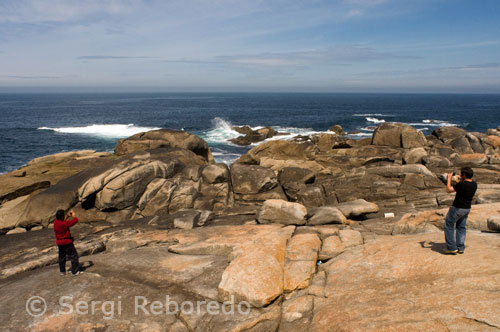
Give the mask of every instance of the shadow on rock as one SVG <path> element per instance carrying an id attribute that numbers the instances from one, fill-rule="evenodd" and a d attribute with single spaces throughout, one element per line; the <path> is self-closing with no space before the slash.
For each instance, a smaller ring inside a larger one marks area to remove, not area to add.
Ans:
<path id="1" fill-rule="evenodd" d="M 446 243 L 438 243 L 431 241 L 423 241 L 419 242 L 422 248 L 426 248 L 430 249 L 435 252 L 445 255 L 445 251 L 447 250 Z"/>

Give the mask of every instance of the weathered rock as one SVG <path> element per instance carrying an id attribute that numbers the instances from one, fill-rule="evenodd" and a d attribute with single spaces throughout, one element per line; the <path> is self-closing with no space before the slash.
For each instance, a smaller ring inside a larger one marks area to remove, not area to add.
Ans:
<path id="1" fill-rule="evenodd" d="M 284 187 L 286 184 L 293 183 L 309 184 L 314 182 L 315 178 L 315 173 L 310 170 L 305 168 L 293 167 L 286 167 L 279 171 L 278 176 L 279 181 Z"/>
<path id="2" fill-rule="evenodd" d="M 302 204 L 296 203 L 288 202 L 284 200 L 274 199 L 269 200 L 265 201 L 259 213 L 258 218 L 259 223 L 278 223 L 288 225 L 305 225 L 305 218 L 307 214 L 307 210 Z"/>
<path id="3" fill-rule="evenodd" d="M 286 191 L 287 195 L 291 196 L 298 202 L 306 206 L 319 207 L 325 205 L 325 194 L 322 186 L 316 185 L 303 185 L 294 193 L 290 194 L 290 190 Z"/>
<path id="4" fill-rule="evenodd" d="M 406 164 L 420 164 L 422 163 L 422 159 L 427 156 L 427 151 L 423 148 L 415 148 L 410 150 L 406 151 L 403 157 L 403 162 Z"/>
<path id="5" fill-rule="evenodd" d="M 172 215 L 174 227 L 182 229 L 191 229 L 197 226 L 201 213 L 199 210 L 189 209 L 185 209 L 187 210 L 181 210 Z"/>
<path id="6" fill-rule="evenodd" d="M 337 134 L 338 135 L 345 135 L 345 133 L 341 125 L 336 124 L 336 125 L 331 126 L 329 129 L 329 131 L 331 131 Z"/>
<path id="7" fill-rule="evenodd" d="M 443 221 L 444 216 L 433 211 L 426 211 L 419 213 L 410 213 L 406 214 L 393 226 L 392 235 L 407 234 L 422 233 L 436 231 L 438 227 L 442 227 Z"/>
<path id="8" fill-rule="evenodd" d="M 375 213 L 379 211 L 377 204 L 366 201 L 362 199 L 355 200 L 343 203 L 340 203 L 337 207 L 342 213 L 342 214 L 348 218 L 354 218 L 362 216 L 371 213 Z"/>
<path id="9" fill-rule="evenodd" d="M 168 207 L 169 207 L 172 195 L 179 184 L 175 181 L 168 179 L 157 178 L 152 180 L 148 185 L 137 204 L 138 211 L 142 217 L 157 215 L 162 216 L 167 215 L 169 211 Z"/>
<path id="10" fill-rule="evenodd" d="M 234 163 L 231 167 L 231 174 L 233 189 L 236 194 L 256 194 L 268 191 L 278 186 L 278 181 L 275 174 L 272 170 L 260 166 L 250 165 L 246 165 Z"/>
<path id="11" fill-rule="evenodd" d="M 315 233 L 306 233 L 294 235 L 289 241 L 287 247 L 286 260 L 284 268 L 284 291 L 291 291 L 306 288 L 309 284 L 314 273 L 315 274 L 317 257 L 321 246 L 321 241 Z"/>
<path id="12" fill-rule="evenodd" d="M 404 180 L 403 184 L 409 185 L 415 187 L 419 189 L 423 189 L 426 187 L 425 183 L 424 176 L 420 174 L 406 174 Z"/>
<path id="13" fill-rule="evenodd" d="M 428 167 L 438 167 L 447 168 L 452 166 L 452 164 L 449 159 L 446 158 L 441 156 L 431 155 L 429 156 L 424 156 L 421 160 L 424 165 Z"/>
<path id="14" fill-rule="evenodd" d="M 23 233 L 27 231 L 25 228 L 17 227 L 19 228 L 15 228 L 7 232 L 6 235 L 10 235 L 15 234 Z"/>
<path id="15" fill-rule="evenodd" d="M 285 140 L 272 140 L 267 142 L 262 143 L 248 151 L 249 152 L 240 159 L 240 163 L 245 156 L 246 156 L 259 165 L 262 157 L 266 157 L 279 160 L 312 160 L 316 152 L 316 147 L 311 142 L 297 143 Z"/>
<path id="16" fill-rule="evenodd" d="M 475 167 L 483 165 L 488 163 L 488 158 L 485 154 L 481 154 L 477 153 L 479 154 L 464 154 L 456 155 L 451 159 L 454 165 L 460 167 L 467 166 L 471 167 Z"/>
<path id="17" fill-rule="evenodd" d="M 196 183 L 189 181 L 185 181 L 176 186 L 171 196 L 170 201 L 168 208 L 169 213 L 184 209 L 188 209 L 193 208 L 195 201 L 199 194 L 199 192 L 196 187 Z"/>
<path id="18" fill-rule="evenodd" d="M 272 169 L 273 171 L 278 172 L 286 168 L 298 168 L 307 169 L 317 174 L 325 174 L 334 175 L 337 169 L 333 169 L 329 167 L 325 167 L 318 162 L 311 160 L 291 160 L 275 159 L 267 157 L 261 157 L 260 160 L 260 166 Z"/>
<path id="19" fill-rule="evenodd" d="M 78 193 L 80 201 L 83 202 L 95 196 L 95 205 L 99 210 L 114 209 L 122 209 L 130 206 L 136 203 L 142 195 L 150 182 L 156 178 L 168 178 L 174 174 L 176 164 L 174 162 L 166 163 L 156 160 L 138 160 L 131 163 L 127 161 L 97 176 L 90 179 L 79 188 Z"/>
<path id="20" fill-rule="evenodd" d="M 205 141 L 197 136 L 184 131 L 177 131 L 166 129 L 162 129 L 158 130 L 154 130 L 142 133 L 139 133 L 127 138 L 119 140 L 115 148 L 115 153 L 118 155 L 123 155 L 135 152 L 155 149 L 164 147 L 175 148 L 179 148 L 189 150 L 202 157 L 206 162 L 213 162 L 213 157 L 210 149 Z"/>
<path id="21" fill-rule="evenodd" d="M 348 332 L 361 331 L 370 332 L 391 331 L 495 331 L 500 325 L 500 317 L 496 313 L 496 309 L 500 304 L 500 299 L 496 291 L 498 281 L 496 260 L 499 252 L 497 238 L 470 232 L 467 236 L 466 259 L 459 259 L 455 256 L 445 256 L 441 253 L 445 250 L 442 232 L 410 236 L 382 237 L 364 245 L 346 250 L 343 254 L 320 266 L 328 274 L 325 290 L 327 298 L 323 301 L 314 301 L 314 316 L 310 327 L 310 331 L 323 332 L 339 330 Z M 454 297 L 442 297 L 450 289 L 449 285 L 455 285 Z M 369 291 L 361 292 L 365 284 Z M 477 284 L 481 285 L 481 292 L 477 288 Z M 460 305 L 455 300 L 460 298 Z"/>
<path id="22" fill-rule="evenodd" d="M 344 149 L 353 147 L 355 145 L 355 141 L 335 134 L 322 133 L 320 134 L 311 136 L 311 141 L 318 147 L 319 151 L 323 152 L 327 152 L 333 149 Z"/>
<path id="23" fill-rule="evenodd" d="M 258 246 L 252 246 L 251 250 L 245 250 L 233 260 L 225 270 L 222 276 L 221 281 L 218 287 L 219 299 L 227 299 L 233 294 L 237 301 L 246 301 L 255 307 L 262 307 L 268 304 L 282 293 L 284 288 L 283 278 L 283 272 L 285 260 L 286 244 L 288 239 L 293 231 L 293 227 L 280 233 L 275 233 L 274 237 L 263 238 L 258 242 Z"/>
<path id="24" fill-rule="evenodd" d="M 314 304 L 314 300 L 313 296 L 309 295 L 303 295 L 285 301 L 282 306 L 283 310 L 282 314 L 281 321 L 278 332 L 298 332 L 307 331 L 309 327 L 311 319 L 312 312 Z"/>
<path id="25" fill-rule="evenodd" d="M 204 181 L 210 184 L 214 184 L 218 183 L 227 182 L 230 180 L 230 175 L 229 170 L 226 164 L 220 163 L 217 164 L 209 165 L 203 168 L 202 174 Z"/>
<path id="26" fill-rule="evenodd" d="M 441 208 L 443 209 L 432 210 L 415 213 L 410 213 L 402 217 L 399 221 L 394 224 L 392 232 L 393 235 L 400 234 L 407 234 L 424 232 L 435 231 L 437 228 L 442 229 L 444 228 L 444 220 L 449 208 Z M 497 215 L 500 210 L 500 203 L 494 203 L 473 205 L 467 219 L 467 229 L 488 230 L 487 221 L 491 216 Z"/>
<path id="27" fill-rule="evenodd" d="M 448 142 L 453 140 L 454 139 L 465 136 L 467 132 L 467 131 L 461 128 L 455 127 L 439 127 L 441 128 L 436 128 L 432 133 L 433 136 L 437 137 L 440 141 L 444 142 Z"/>
<path id="28" fill-rule="evenodd" d="M 1 234 L 15 227 L 20 217 L 23 213 L 25 209 L 28 202 L 28 196 L 23 196 L 9 201 L 5 203 L 0 206 L 0 234 Z"/>
<path id="29" fill-rule="evenodd" d="M 475 195 L 475 196 L 474 200 L 476 204 L 480 204 L 500 202 L 500 184 L 480 184 L 482 183 L 478 184 L 478 189 Z"/>
<path id="30" fill-rule="evenodd" d="M 332 235 L 334 236 L 330 236 L 323 240 L 321 250 L 319 254 L 319 258 L 320 260 L 324 260 L 332 258 L 340 254 L 345 251 L 346 246 L 345 245 L 340 239 L 338 236 Z"/>
<path id="31" fill-rule="evenodd" d="M 424 165 L 410 164 L 412 165 L 391 166 L 387 166 L 371 167 L 366 169 L 366 174 L 376 174 L 385 177 L 401 177 L 406 175 L 410 173 L 417 174 L 421 174 L 432 177 L 436 175 L 431 172 Z"/>
<path id="32" fill-rule="evenodd" d="M 483 153 L 486 151 L 485 150 L 481 143 L 481 139 L 479 137 L 472 133 L 467 133 L 466 136 L 472 149 L 473 153 Z"/>
<path id="33" fill-rule="evenodd" d="M 475 151 L 473 151 L 468 139 L 464 136 L 459 136 L 449 142 L 450 143 L 452 148 L 458 152 L 462 154 L 471 154 Z"/>
<path id="34" fill-rule="evenodd" d="M 347 219 L 337 207 L 327 206 L 322 207 L 316 208 L 311 210 L 312 217 L 308 219 L 307 224 L 310 225 L 339 224 L 347 224 Z"/>
<path id="35" fill-rule="evenodd" d="M 397 123 L 384 123 L 375 129 L 372 139 L 372 145 L 385 145 L 394 147 L 411 148 L 426 147 L 427 143 L 426 139 L 423 133 L 408 125 Z"/>
<path id="36" fill-rule="evenodd" d="M 246 126 L 242 127 L 237 131 L 244 134 L 244 136 L 240 136 L 236 138 L 230 139 L 229 141 L 235 144 L 245 146 L 254 143 L 266 140 L 266 139 L 271 138 L 279 134 L 277 131 L 270 127 L 266 127 L 255 130 L 252 130 L 250 127 Z"/>
<path id="37" fill-rule="evenodd" d="M 488 230 L 496 232 L 500 232 L 500 216 L 493 216 L 489 218 L 488 217 L 487 224 Z"/>
<path id="38" fill-rule="evenodd" d="M 346 248 L 363 244 L 363 238 L 360 232 L 355 230 L 345 229 L 339 231 L 339 237 L 342 243 Z"/>

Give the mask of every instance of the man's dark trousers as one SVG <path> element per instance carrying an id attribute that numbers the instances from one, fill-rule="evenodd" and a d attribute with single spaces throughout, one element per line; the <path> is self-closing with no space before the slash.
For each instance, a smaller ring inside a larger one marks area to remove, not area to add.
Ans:
<path id="1" fill-rule="evenodd" d="M 73 243 L 69 243 L 71 244 L 63 245 L 58 245 L 59 251 L 59 262 L 60 272 L 66 272 L 66 269 L 65 264 L 67 258 L 71 261 L 71 271 L 74 275 L 79 269 L 79 264 L 78 255 Z"/>

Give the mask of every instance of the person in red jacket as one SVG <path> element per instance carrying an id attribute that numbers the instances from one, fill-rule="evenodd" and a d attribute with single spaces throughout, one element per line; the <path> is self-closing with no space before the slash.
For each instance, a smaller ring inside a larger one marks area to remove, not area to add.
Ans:
<path id="1" fill-rule="evenodd" d="M 66 259 L 68 258 L 71 262 L 71 269 L 72 275 L 76 275 L 81 274 L 77 251 L 76 250 L 73 243 L 73 238 L 70 232 L 70 228 L 78 222 L 75 213 L 71 210 L 68 214 L 68 216 L 73 218 L 70 220 L 66 220 L 64 211 L 59 209 L 56 213 L 56 219 L 54 222 L 54 229 L 56 240 L 56 244 L 58 245 L 59 253 L 59 259 L 58 259 L 61 275 L 66 275 Z"/>

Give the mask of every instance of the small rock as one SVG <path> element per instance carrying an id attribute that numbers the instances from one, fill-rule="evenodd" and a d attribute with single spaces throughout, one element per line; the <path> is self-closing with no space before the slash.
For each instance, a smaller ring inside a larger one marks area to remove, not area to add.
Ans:
<path id="1" fill-rule="evenodd" d="M 284 200 L 276 199 L 270 199 L 265 201 L 259 213 L 258 218 L 259 223 L 278 223 L 288 225 L 305 225 L 305 218 L 307 214 L 307 209 L 302 204 L 296 203 L 288 202 Z"/>
<path id="2" fill-rule="evenodd" d="M 314 215 L 308 220 L 308 225 L 313 225 L 336 224 L 347 224 L 347 219 L 338 208 L 329 206 L 320 207 L 312 210 Z"/>
<path id="3" fill-rule="evenodd" d="M 500 216 L 495 216 L 488 218 L 487 223 L 488 228 L 490 231 L 499 232 L 500 232 Z"/>
<path id="4" fill-rule="evenodd" d="M 369 202 L 363 199 L 355 200 L 339 204 L 337 207 L 342 213 L 346 218 L 350 218 L 357 217 L 370 213 L 375 213 L 379 211 L 377 204 Z"/>
<path id="5" fill-rule="evenodd" d="M 201 212 L 198 210 L 180 210 L 173 215 L 173 221 L 174 227 L 182 229 L 191 229 L 196 226 L 200 218 Z"/>
<path id="6" fill-rule="evenodd" d="M 16 228 L 15 228 L 7 232 L 6 235 L 9 235 L 22 233 L 26 232 L 26 229 L 24 228 L 18 227 Z"/>
<path id="7" fill-rule="evenodd" d="M 337 134 L 338 135 L 345 135 L 345 133 L 341 125 L 336 124 L 329 128 L 329 131 L 331 131 Z"/>

